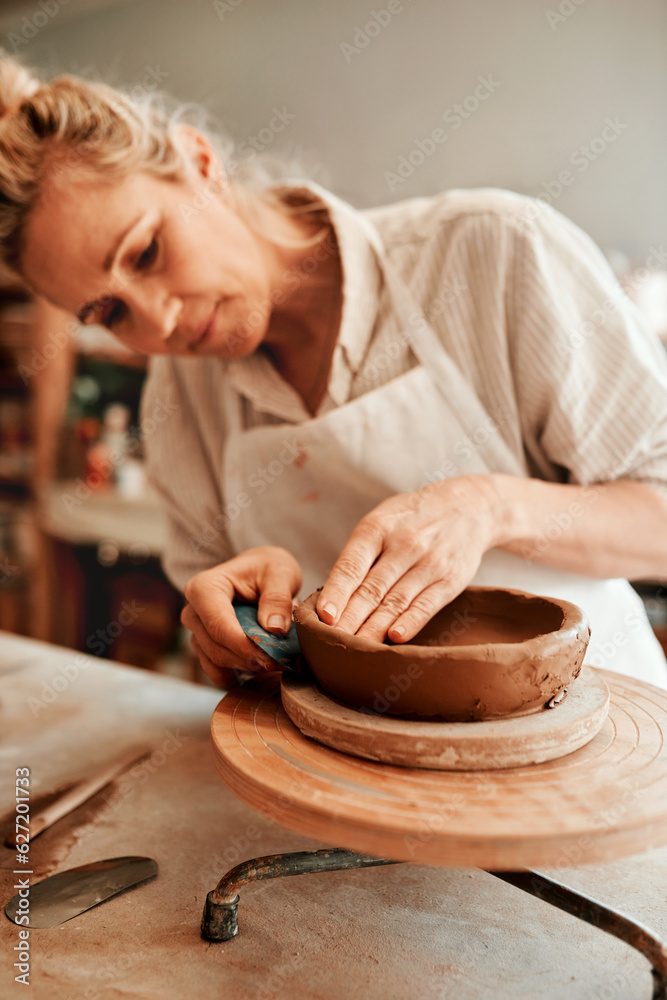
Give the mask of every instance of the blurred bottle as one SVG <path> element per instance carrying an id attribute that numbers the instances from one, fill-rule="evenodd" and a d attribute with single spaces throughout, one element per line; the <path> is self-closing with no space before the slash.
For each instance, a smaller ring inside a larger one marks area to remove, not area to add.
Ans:
<path id="1" fill-rule="evenodd" d="M 137 498 L 143 496 L 145 481 L 143 463 L 131 454 L 135 450 L 129 431 L 129 423 L 131 415 L 129 408 L 119 403 L 114 403 L 105 410 L 101 441 L 107 447 L 113 468 L 113 480 L 120 495 L 129 498 Z"/>

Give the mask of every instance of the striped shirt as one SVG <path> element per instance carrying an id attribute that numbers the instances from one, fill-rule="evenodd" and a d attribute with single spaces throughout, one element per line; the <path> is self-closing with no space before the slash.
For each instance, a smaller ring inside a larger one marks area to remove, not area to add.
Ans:
<path id="1" fill-rule="evenodd" d="M 376 226 L 389 256 L 453 361 L 530 475 L 544 480 L 584 485 L 624 478 L 646 482 L 667 497 L 667 354 L 635 305 L 622 291 L 601 251 L 578 227 L 543 202 L 497 189 L 450 191 L 362 211 L 327 203 L 319 212 L 333 227 L 343 269 L 343 304 L 340 328 L 319 416 L 391 381 L 418 364 L 407 338 L 397 340 L 390 301 L 380 268 L 359 220 L 362 214 Z M 171 418 L 150 421 L 145 443 L 149 478 L 165 504 L 169 538 L 163 561 L 166 573 L 180 590 L 191 576 L 234 555 L 224 531 L 201 532 L 208 516 L 226 507 L 221 472 L 226 429 L 220 390 L 223 379 L 241 395 L 245 427 L 300 423 L 312 418 L 298 393 L 281 377 L 262 350 L 239 359 L 152 357 L 142 403 L 144 419 L 162 407 Z M 314 199 L 305 183 L 280 186 L 286 200 Z"/>

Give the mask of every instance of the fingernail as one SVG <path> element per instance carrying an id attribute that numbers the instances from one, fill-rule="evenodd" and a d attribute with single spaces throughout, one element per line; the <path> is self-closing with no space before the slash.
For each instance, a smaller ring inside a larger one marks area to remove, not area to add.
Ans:
<path id="1" fill-rule="evenodd" d="M 269 616 L 267 624 L 269 628 L 275 628 L 283 630 L 287 630 L 287 624 L 285 618 L 279 614 L 274 614 Z"/>
<path id="2" fill-rule="evenodd" d="M 399 625 L 397 626 L 391 626 L 390 633 L 400 639 L 405 635 L 406 631 L 404 626 Z"/>
<path id="3" fill-rule="evenodd" d="M 329 615 L 335 621 L 337 614 L 337 610 L 336 606 L 332 603 L 327 603 L 322 609 L 323 613 Z"/>

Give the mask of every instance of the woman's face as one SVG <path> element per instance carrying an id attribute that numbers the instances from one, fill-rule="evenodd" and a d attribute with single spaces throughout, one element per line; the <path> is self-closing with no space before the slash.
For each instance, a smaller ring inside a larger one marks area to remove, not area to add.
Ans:
<path id="1" fill-rule="evenodd" d="M 60 307 L 77 315 L 83 323 L 105 325 L 122 342 L 140 353 L 191 356 L 244 356 L 256 349 L 266 335 L 271 309 L 271 290 L 277 276 L 277 264 L 270 245 L 255 234 L 232 208 L 226 190 L 205 177 L 210 168 L 197 165 L 187 181 L 167 181 L 139 171 L 121 180 L 104 181 L 78 168 L 56 183 L 46 182 L 42 195 L 27 223 L 22 272 L 33 289 Z"/>

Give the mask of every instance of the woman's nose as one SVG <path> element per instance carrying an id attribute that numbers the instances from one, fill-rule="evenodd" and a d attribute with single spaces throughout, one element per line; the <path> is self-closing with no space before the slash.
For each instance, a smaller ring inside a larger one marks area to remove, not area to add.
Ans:
<path id="1" fill-rule="evenodd" d="M 170 297 L 158 310 L 155 317 L 155 322 L 158 333 L 162 340 L 168 340 L 172 335 L 176 329 L 182 306 L 182 300 L 175 297 Z"/>
<path id="2" fill-rule="evenodd" d="M 168 340 L 175 331 L 182 308 L 182 299 L 172 294 L 162 286 L 157 285 L 150 287 L 146 281 L 141 289 L 133 290 L 132 294 L 128 296 L 130 307 L 137 317 L 138 325 L 145 331 L 149 331 L 164 340 Z"/>

